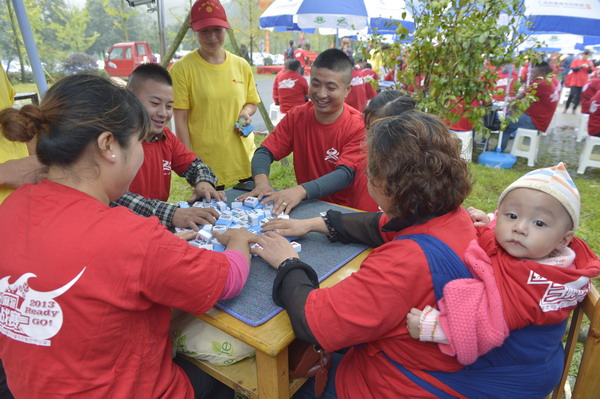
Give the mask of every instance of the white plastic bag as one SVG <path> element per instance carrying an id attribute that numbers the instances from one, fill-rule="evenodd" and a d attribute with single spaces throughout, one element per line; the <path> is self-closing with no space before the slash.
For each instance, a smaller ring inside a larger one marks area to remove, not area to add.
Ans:
<path id="1" fill-rule="evenodd" d="M 251 356 L 255 356 L 255 350 L 248 345 L 190 314 L 183 314 L 173 320 L 171 325 L 172 343 L 177 352 L 199 360 L 204 360 L 216 365 L 223 366 L 230 365 Z"/>

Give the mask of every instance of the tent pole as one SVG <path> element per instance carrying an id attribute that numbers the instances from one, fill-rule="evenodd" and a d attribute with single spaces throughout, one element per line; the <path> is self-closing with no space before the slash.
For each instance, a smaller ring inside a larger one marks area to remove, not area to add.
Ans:
<path id="1" fill-rule="evenodd" d="M 24 6 L 22 0 L 12 0 L 18 22 L 31 65 L 34 77 L 40 97 L 43 98 L 48 88 L 39 56 Z"/>

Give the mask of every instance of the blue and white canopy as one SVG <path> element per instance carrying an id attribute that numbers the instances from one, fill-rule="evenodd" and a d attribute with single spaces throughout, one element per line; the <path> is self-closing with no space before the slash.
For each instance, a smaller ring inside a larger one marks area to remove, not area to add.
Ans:
<path id="1" fill-rule="evenodd" d="M 600 36 L 600 0 L 524 0 L 525 10 L 528 19 L 531 23 L 530 30 L 540 32 L 558 32 L 589 36 Z"/>
<path id="2" fill-rule="evenodd" d="M 411 31 L 414 27 L 412 19 L 408 14 L 403 18 L 405 11 L 405 0 L 275 0 L 260 17 L 260 28 L 279 28 L 302 29 L 323 28 L 361 30 L 367 28 L 372 31 L 388 31 L 395 28 L 390 25 L 390 21 L 401 23 Z"/>

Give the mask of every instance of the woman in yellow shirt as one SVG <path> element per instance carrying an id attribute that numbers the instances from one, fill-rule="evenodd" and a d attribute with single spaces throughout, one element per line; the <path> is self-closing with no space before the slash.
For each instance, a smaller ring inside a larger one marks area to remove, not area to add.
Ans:
<path id="1" fill-rule="evenodd" d="M 37 179 L 42 166 L 35 155 L 30 156 L 26 143 L 21 142 L 5 137 L 4 133 L 0 125 L 0 203 L 16 188 L 25 183 L 34 181 Z M 16 91 L 10 83 L 4 69 L 0 68 L 0 111 L 13 106 Z"/>
<path id="2" fill-rule="evenodd" d="M 230 27 L 223 6 L 216 0 L 210 2 L 198 1 L 191 7 L 191 28 L 196 32 L 199 48 L 175 63 L 170 70 L 173 81 L 174 97 L 174 117 L 177 136 L 185 145 L 202 159 L 215 173 L 221 185 L 251 178 L 250 162 L 255 148 L 253 135 L 244 136 L 233 126 L 241 118 L 247 126 L 257 108 L 256 104 L 260 101 L 250 66 L 245 60 L 223 49 L 223 45 L 227 31 Z"/>

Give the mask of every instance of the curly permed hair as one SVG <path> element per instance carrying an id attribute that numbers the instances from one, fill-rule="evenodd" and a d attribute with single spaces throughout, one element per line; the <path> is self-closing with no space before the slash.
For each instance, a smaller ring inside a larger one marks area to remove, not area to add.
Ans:
<path id="1" fill-rule="evenodd" d="M 409 222 L 440 216 L 459 207 L 471 191 L 471 176 L 467 164 L 460 156 L 460 142 L 439 118 L 413 109 L 398 116 L 382 119 L 374 123 L 367 134 L 368 162 L 367 172 L 370 181 L 392 199 L 392 205 L 388 212 L 394 216 Z"/>

